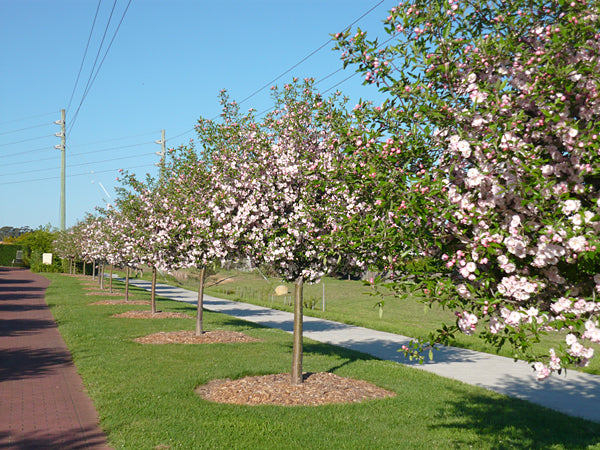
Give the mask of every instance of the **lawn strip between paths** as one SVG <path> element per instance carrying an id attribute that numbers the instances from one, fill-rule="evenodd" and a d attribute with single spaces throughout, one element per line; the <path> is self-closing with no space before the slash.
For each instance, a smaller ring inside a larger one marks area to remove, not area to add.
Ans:
<path id="1" fill-rule="evenodd" d="M 304 336 L 319 342 L 335 345 L 372 355 L 378 358 L 412 366 L 435 374 L 492 390 L 496 392 L 525 400 L 571 415 L 600 422 L 600 376 L 571 371 L 561 376 L 554 376 L 542 382 L 537 381 L 529 364 L 504 357 L 455 347 L 443 347 L 434 352 L 434 360 L 428 360 L 422 365 L 408 359 L 398 350 L 412 339 L 404 336 L 326 320 L 304 316 Z M 210 311 L 220 312 L 245 320 L 291 333 L 293 329 L 293 315 L 287 312 L 204 295 L 204 308 Z M 195 305 L 197 296 L 195 292 L 164 284 L 157 283 L 157 295 Z M 131 284 L 149 290 L 149 282 L 142 280 L 130 280 Z"/>
<path id="2" fill-rule="evenodd" d="M 45 296 L 87 388 L 100 414 L 101 422 L 114 448 L 189 448 L 200 449 L 223 448 L 273 448 L 336 449 L 381 448 L 554 448 L 558 449 L 589 448 L 599 443 L 600 425 L 563 414 L 525 402 L 370 356 L 366 354 L 305 339 L 304 366 L 308 373 L 331 373 L 341 377 L 362 380 L 396 393 L 396 397 L 358 403 L 315 406 L 287 406 L 222 404 L 203 400 L 194 390 L 215 380 L 238 380 L 288 372 L 291 359 L 291 338 L 287 333 L 222 314 L 205 311 L 206 330 L 228 330 L 242 333 L 260 340 L 252 343 L 197 345 L 140 345 L 133 339 L 155 333 L 193 328 L 191 319 L 145 320 L 110 318 L 114 314 L 127 311 L 128 305 L 92 306 L 79 286 L 61 275 L 48 274 L 52 282 Z M 159 298 L 160 310 L 193 314 L 195 306 Z M 134 287 L 141 300 L 149 297 Z"/>

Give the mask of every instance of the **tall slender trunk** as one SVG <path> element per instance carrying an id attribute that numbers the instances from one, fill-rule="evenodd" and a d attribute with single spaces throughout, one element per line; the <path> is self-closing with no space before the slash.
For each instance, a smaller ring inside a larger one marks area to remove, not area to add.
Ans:
<path id="1" fill-rule="evenodd" d="M 93 266 L 92 275 L 94 281 L 96 277 L 96 260 L 94 260 L 93 262 Z"/>
<path id="2" fill-rule="evenodd" d="M 113 277 L 113 266 L 111 263 L 110 267 L 110 271 L 109 272 L 110 276 L 109 281 L 109 293 L 112 294 L 113 292 L 113 283 L 112 285 Z"/>
<path id="3" fill-rule="evenodd" d="M 102 289 L 104 289 L 104 276 L 105 264 L 103 260 L 100 265 L 99 271 L 100 287 Z"/>
<path id="4" fill-rule="evenodd" d="M 83 274 L 85 277 L 86 273 L 86 262 L 84 259 L 83 264 Z"/>
<path id="5" fill-rule="evenodd" d="M 125 291 L 125 298 L 127 302 L 129 299 L 129 274 L 130 274 L 129 270 L 129 266 L 126 266 L 126 272 Z"/>
<path id="6" fill-rule="evenodd" d="M 157 312 L 156 309 L 156 267 L 152 266 L 152 274 L 151 295 L 151 313 L 154 314 Z"/>
<path id="7" fill-rule="evenodd" d="M 302 369 L 303 345 L 303 277 L 299 276 L 295 282 L 294 307 L 293 349 L 293 355 L 291 377 L 292 384 L 300 384 L 303 382 Z"/>
<path id="8" fill-rule="evenodd" d="M 200 278 L 198 292 L 197 310 L 196 325 L 196 336 L 199 336 L 203 334 L 203 296 L 204 288 L 205 270 L 205 266 L 202 266 L 200 270 Z"/>

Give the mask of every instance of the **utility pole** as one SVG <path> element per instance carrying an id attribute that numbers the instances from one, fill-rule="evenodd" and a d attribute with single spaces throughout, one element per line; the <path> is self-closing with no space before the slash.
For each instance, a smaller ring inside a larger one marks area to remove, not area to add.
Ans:
<path id="1" fill-rule="evenodd" d="M 166 154 L 166 146 L 165 133 L 165 129 L 161 130 L 161 139 L 154 142 L 157 144 L 161 145 L 161 151 L 157 152 L 155 152 L 155 154 L 161 157 L 161 163 Z"/>
<path id="2" fill-rule="evenodd" d="M 66 155 L 66 130 L 65 109 L 61 109 L 61 118 L 59 121 L 55 121 L 56 124 L 61 126 L 61 132 L 55 134 L 56 137 L 61 137 L 61 144 L 54 147 L 61 150 L 61 182 L 60 205 L 60 230 L 64 232 L 65 228 L 66 217 L 65 208 L 66 203 L 65 196 L 65 189 Z"/>
<path id="3" fill-rule="evenodd" d="M 161 180 L 164 176 L 164 172 L 166 159 L 166 150 L 165 129 L 161 130 L 161 138 L 160 140 L 156 140 L 155 143 L 161 145 L 161 151 L 157 152 L 155 152 L 155 154 L 161 157 L 160 162 L 155 164 L 156 166 L 160 167 L 160 174 Z"/>

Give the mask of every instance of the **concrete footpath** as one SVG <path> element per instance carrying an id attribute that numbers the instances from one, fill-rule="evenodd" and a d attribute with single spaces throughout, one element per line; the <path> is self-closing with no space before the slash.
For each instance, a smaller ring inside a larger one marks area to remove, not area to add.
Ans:
<path id="1" fill-rule="evenodd" d="M 365 353 L 381 359 L 408 365 L 442 376 L 485 388 L 499 393 L 529 401 L 571 415 L 600 423 L 600 376 L 571 371 L 562 375 L 554 375 L 543 381 L 537 381 L 530 365 L 521 361 L 515 362 L 509 358 L 453 347 L 444 347 L 434 352 L 434 359 L 421 365 L 405 358 L 398 350 L 402 345 L 407 345 L 412 338 L 311 317 L 304 316 L 304 336 L 319 342 L 330 344 Z M 293 331 L 293 314 L 254 305 L 204 295 L 204 306 L 206 310 L 223 313 L 237 318 L 289 332 Z M 197 304 L 197 293 L 180 288 L 157 283 L 157 295 L 174 300 Z M 150 281 L 130 280 L 130 284 L 149 290 L 151 286 Z"/>

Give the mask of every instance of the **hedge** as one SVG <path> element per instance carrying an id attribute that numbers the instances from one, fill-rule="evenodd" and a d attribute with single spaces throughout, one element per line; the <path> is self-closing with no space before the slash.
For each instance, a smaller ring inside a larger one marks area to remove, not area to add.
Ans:
<path id="1" fill-rule="evenodd" d="M 23 246 L 14 244 L 0 244 L 0 266 L 9 266 L 13 265 L 13 262 L 16 258 L 16 254 L 18 250 L 25 250 Z"/>

